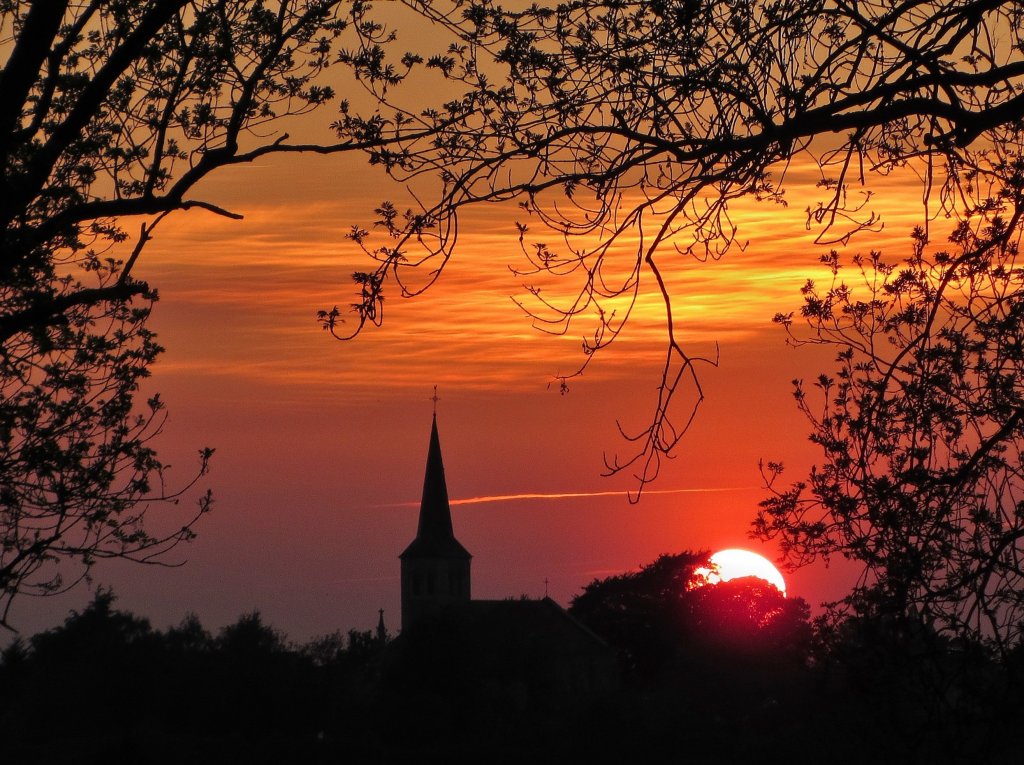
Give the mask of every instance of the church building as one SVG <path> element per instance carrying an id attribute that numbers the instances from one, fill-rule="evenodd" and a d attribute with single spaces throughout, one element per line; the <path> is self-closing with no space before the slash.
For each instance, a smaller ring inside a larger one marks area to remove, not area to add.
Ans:
<path id="1" fill-rule="evenodd" d="M 456 538 L 453 527 L 435 411 L 432 423 L 416 537 L 400 555 L 402 631 L 389 650 L 388 673 L 418 687 L 460 689 L 467 699 L 489 692 L 524 705 L 574 703 L 582 696 L 605 692 L 617 685 L 618 673 L 615 652 L 599 637 L 547 596 L 541 599 L 472 600 L 470 570 L 472 556 Z"/>

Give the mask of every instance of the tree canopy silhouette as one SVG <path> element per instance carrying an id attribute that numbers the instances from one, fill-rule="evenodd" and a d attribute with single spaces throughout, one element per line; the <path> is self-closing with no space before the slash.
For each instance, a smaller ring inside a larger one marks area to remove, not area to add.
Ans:
<path id="1" fill-rule="evenodd" d="M 322 77 L 356 6 L 322 0 L 201 0 L 91 1 L 34 3 L 0 1 L 0 44 L 6 60 L 0 73 L 0 624 L 7 625 L 12 599 L 19 593 L 50 594 L 73 586 L 101 558 L 117 557 L 147 562 L 170 562 L 165 554 L 192 537 L 194 524 L 211 504 L 207 494 L 195 511 L 154 522 L 146 517 L 150 504 L 178 498 L 194 481 L 169 489 L 152 441 L 164 421 L 163 403 L 155 394 L 137 406 L 140 386 L 161 350 L 147 324 L 157 292 L 134 272 L 159 223 L 173 212 L 197 208 L 233 218 L 242 217 L 196 194 L 197 184 L 221 168 L 284 152 L 341 152 L 361 147 L 363 143 L 299 144 L 278 130 L 282 120 L 314 110 L 335 96 Z M 206 471 L 211 450 L 201 450 L 196 480 Z M 380 32 L 364 24 L 358 32 L 364 39 L 377 40 Z M 137 220 L 134 237 L 127 227 L 129 217 Z"/>
<path id="2" fill-rule="evenodd" d="M 624 670 L 640 679 L 665 678 L 665 673 L 682 665 L 733 663 L 742 658 L 767 660 L 769 665 L 788 664 L 798 668 L 807 657 L 811 631 L 808 605 L 802 598 L 786 598 L 772 585 L 751 576 L 713 585 L 695 586 L 694 570 L 709 565 L 707 553 L 684 552 L 672 555 L 667 554 L 633 572 L 594 581 L 573 598 L 569 611 L 619 651 Z"/>
<path id="3" fill-rule="evenodd" d="M 192 614 L 178 626 L 158 631 L 147 620 L 120 609 L 112 592 L 101 587 L 83 611 L 71 613 L 62 625 L 25 639 L 19 638 L 0 652 L 0 731 L 5 743 L 5 754 L 16 761 L 52 761 L 105 762 L 114 759 L 145 759 L 152 762 L 221 762 L 242 759 L 248 762 L 277 762 L 291 758 L 316 762 L 339 759 L 340 745 L 324 741 L 324 730 L 356 740 L 360 729 L 346 730 L 367 700 L 361 689 L 369 675 L 369 666 L 385 645 L 368 634 L 350 630 L 347 636 L 323 636 L 306 645 L 296 645 L 252 611 L 212 636 Z M 330 656 L 316 654 L 327 641 L 334 645 Z"/>
<path id="4" fill-rule="evenodd" d="M 802 331 L 790 314 L 777 317 L 796 341 L 837 347 L 836 368 L 818 377 L 811 390 L 795 380 L 795 399 L 813 426 L 811 439 L 822 448 L 823 464 L 788 488 L 776 485 L 782 466 L 770 463 L 766 469 L 771 495 L 762 503 L 754 528 L 765 539 L 778 539 L 785 554 L 796 564 L 840 555 L 861 565 L 860 580 L 837 612 L 908 621 L 901 628 L 934 629 L 944 636 L 984 642 L 1002 655 L 1020 643 L 1024 626 L 1024 427 L 1024 290 L 1017 252 L 1019 187 L 1009 221 L 997 220 L 979 232 L 962 225 L 949 249 L 927 256 L 920 241 L 914 255 L 899 265 L 887 264 L 878 253 L 853 261 L 853 277 L 846 282 L 839 259 L 831 261 L 832 281 L 826 289 L 808 285 L 802 314 L 808 327 Z"/>
<path id="5" fill-rule="evenodd" d="M 846 244 L 857 231 L 876 229 L 881 220 L 868 205 L 872 180 L 899 170 L 917 174 L 922 188 L 921 227 L 926 236 L 936 215 L 976 222 L 1013 203 L 1002 191 L 1014 187 L 1022 108 L 1021 10 L 1016 3 L 972 0 L 849 3 L 842 0 L 751 0 L 660 2 L 583 0 L 511 10 L 481 1 L 415 4 L 457 38 L 446 51 L 425 59 L 405 55 L 396 47 L 369 40 L 348 55 L 358 74 L 377 93 L 381 106 L 366 114 L 348 113 L 336 124 L 339 134 L 353 140 L 403 139 L 373 152 L 371 158 L 405 181 L 428 177 L 441 188 L 434 199 L 404 213 L 388 202 L 377 210 L 390 241 L 376 247 L 362 228 L 350 233 L 377 262 L 372 271 L 355 275 L 360 288 L 351 325 L 339 309 L 322 312 L 324 325 L 343 338 L 381 320 L 382 298 L 390 283 L 403 295 L 419 294 L 437 279 L 457 246 L 459 211 L 479 202 L 518 201 L 521 211 L 518 233 L 529 265 L 520 271 L 533 300 L 523 304 L 540 328 L 561 334 L 586 321 L 581 372 L 625 331 L 637 300 L 651 289 L 664 303 L 665 349 L 659 386 L 646 427 L 624 432 L 635 447 L 606 463 L 610 472 L 633 470 L 642 489 L 686 432 L 704 396 L 698 369 L 717 363 L 717 355 L 695 356 L 686 342 L 686 315 L 680 315 L 670 277 L 687 264 L 741 249 L 745 241 L 729 206 L 743 197 L 784 205 L 789 169 L 816 169 L 821 200 L 806 210 L 806 222 L 821 243 Z M 401 82 L 417 66 L 438 71 L 456 92 L 440 110 L 403 105 Z M 554 276 L 567 299 L 549 298 L 540 286 Z M 560 242 L 556 247 L 534 230 L 535 223 Z"/>

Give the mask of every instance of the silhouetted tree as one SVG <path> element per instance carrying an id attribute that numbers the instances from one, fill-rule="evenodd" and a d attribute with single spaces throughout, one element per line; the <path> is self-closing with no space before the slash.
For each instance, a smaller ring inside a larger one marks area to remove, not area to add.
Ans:
<path id="1" fill-rule="evenodd" d="M 341 630 L 315 637 L 302 648 L 302 652 L 317 666 L 327 666 L 339 661 L 345 650 L 345 638 Z"/>
<path id="2" fill-rule="evenodd" d="M 575 743 L 599 759 L 619 759 L 650 751 L 684 751 L 696 761 L 742 761 L 755 752 L 774 761 L 804 761 L 799 750 L 821 754 L 808 734 L 825 717 L 815 713 L 813 673 L 807 664 L 811 633 L 808 604 L 800 598 L 786 598 L 775 588 L 759 579 L 745 578 L 712 585 L 694 586 L 693 570 L 709 565 L 706 553 L 685 552 L 661 557 L 637 571 L 593 581 L 573 601 L 569 612 L 618 649 L 627 683 L 605 712 L 583 721 Z"/>
<path id="3" fill-rule="evenodd" d="M 811 640 L 810 608 L 800 597 L 787 598 L 775 586 L 756 577 L 745 577 L 693 589 L 687 593 L 688 627 L 697 644 L 733 655 L 767 657 L 774 661 L 799 665 L 807 656 Z"/>
<path id="4" fill-rule="evenodd" d="M 708 565 L 708 554 L 687 552 L 664 556 L 636 571 L 591 582 L 572 602 L 569 612 L 618 649 L 626 671 L 646 680 L 664 680 L 670 670 L 715 662 L 715 666 L 733 664 L 742 659 L 767 659 L 770 664 L 799 667 L 807 655 L 810 638 L 809 606 L 800 598 L 785 598 L 775 587 L 753 577 L 695 588 L 694 569 Z"/>
<path id="5" fill-rule="evenodd" d="M 286 642 L 284 636 L 264 622 L 259 611 L 253 611 L 240 617 L 237 622 L 224 628 L 218 636 L 217 643 L 220 650 L 237 658 L 242 661 L 257 661 L 286 651 Z"/>
<path id="6" fill-rule="evenodd" d="M 209 507 L 209 494 L 200 500 L 197 512 L 156 524 L 145 520 L 150 503 L 178 498 L 184 489 L 168 489 L 152 442 L 165 417 L 159 396 L 135 406 L 140 386 L 161 349 L 146 324 L 157 292 L 134 274 L 141 255 L 163 218 L 175 211 L 199 208 L 233 218 L 242 217 L 196 195 L 197 184 L 219 169 L 279 152 L 347 152 L 363 143 L 297 144 L 276 130 L 280 120 L 317 109 L 335 96 L 322 76 L 356 6 L 323 0 L 137 0 L 28 2 L 0 1 L 0 43 L 6 54 L 0 77 L 0 625 L 7 625 L 12 600 L 18 593 L 51 594 L 75 585 L 99 558 L 117 557 L 146 562 L 166 561 L 169 550 L 192 538 L 194 524 Z M 360 39 L 379 40 L 386 32 L 360 23 Z M 205 473 L 211 450 L 201 451 L 199 475 Z M 137 218 L 134 239 L 127 228 L 127 218 Z"/>
<path id="7" fill-rule="evenodd" d="M 1024 609 L 1024 280 L 1017 260 L 1022 181 L 1004 189 L 1008 219 L 979 215 L 979 222 L 959 226 L 948 249 L 929 255 L 919 230 L 914 255 L 898 266 L 887 264 L 878 253 L 853 260 L 853 274 L 845 279 L 838 254 L 829 259 L 832 280 L 827 289 L 808 283 L 802 313 L 809 331 L 797 330 L 791 314 L 778 317 L 796 341 L 836 347 L 836 368 L 814 381 L 815 393 L 796 380 L 796 401 L 813 425 L 811 439 L 822 448 L 823 464 L 790 488 L 773 486 L 782 466 L 766 466 L 775 493 L 763 502 L 755 527 L 762 537 L 779 540 L 785 554 L 796 563 L 840 555 L 861 565 L 861 580 L 842 604 L 847 612 L 974 643 L 982 641 L 1002 654 L 1021 640 Z"/>
<path id="8" fill-rule="evenodd" d="M 68 739 L 87 734 L 99 726 L 107 726 L 111 719 L 129 719 L 140 715 L 138 688 L 152 685 L 159 678 L 159 637 L 146 620 L 114 608 L 114 594 L 102 587 L 84 610 L 70 613 L 62 626 L 34 635 L 28 643 L 28 651 L 21 654 L 16 662 L 5 652 L 2 668 L 3 692 L 0 696 L 0 726 L 5 740 L 43 740 L 53 734 L 55 720 L 60 720 L 60 737 Z"/>
<path id="9" fill-rule="evenodd" d="M 583 369 L 624 331 L 634 306 L 649 288 L 664 304 L 666 347 L 659 389 L 647 428 L 629 435 L 637 450 L 608 462 L 608 471 L 633 470 L 643 487 L 686 431 L 703 396 L 697 367 L 717 363 L 717 355 L 694 356 L 685 342 L 685 315 L 679 314 L 674 277 L 696 260 L 716 259 L 745 242 L 731 216 L 730 204 L 744 197 L 783 207 L 788 169 L 813 167 L 823 198 L 805 212 L 819 243 L 846 243 L 858 230 L 877 230 L 881 221 L 869 206 L 871 178 L 906 171 L 921 179 L 923 232 L 937 215 L 970 222 L 1002 213 L 1016 232 L 1015 189 L 1021 140 L 1022 16 L 1019 3 L 933 0 L 844 2 L 840 0 L 744 0 L 676 2 L 578 1 L 509 10 L 487 0 L 423 4 L 425 12 L 458 38 L 447 51 L 422 61 L 403 57 L 401 62 L 440 71 L 455 93 L 442 109 L 402 108 L 399 57 L 404 51 L 369 40 L 347 57 L 390 112 L 346 113 L 337 125 L 340 136 L 366 141 L 405 136 L 406 140 L 372 152 L 372 158 L 404 181 L 424 175 L 442 186 L 436 202 L 404 212 L 389 202 L 380 206 L 378 223 L 392 239 L 376 248 L 361 228 L 350 234 L 377 261 L 373 272 L 358 274 L 357 324 L 341 327 L 342 311 L 324 311 L 321 319 L 339 337 L 380 321 L 383 292 L 391 281 L 402 295 L 417 295 L 436 280 L 457 244 L 459 211 L 477 202 L 518 200 L 525 220 L 517 226 L 528 264 L 521 272 L 535 301 L 525 305 L 539 327 L 562 334 L 583 319 L 593 327 L 585 332 Z M 532 221 L 549 231 L 532 242 Z M 416 137 L 425 127 L 438 131 L 429 138 Z"/>
<path id="10" fill-rule="evenodd" d="M 213 639 L 209 632 L 204 628 L 195 614 L 188 614 L 178 626 L 168 629 L 165 635 L 165 641 L 169 650 L 183 654 L 197 654 L 206 653 L 213 650 Z"/>
<path id="11" fill-rule="evenodd" d="M 681 553 L 674 555 L 663 555 L 637 572 L 627 573 L 593 581 L 571 600 L 569 613 L 584 623 L 618 650 L 626 671 L 651 674 L 664 667 L 679 645 L 682 601 L 693 576 L 693 571 L 707 562 L 707 553 Z"/>
<path id="12" fill-rule="evenodd" d="M 353 669 L 365 670 L 381 653 L 386 644 L 381 642 L 372 630 L 361 631 L 352 629 L 347 632 L 346 646 L 343 655 Z"/>

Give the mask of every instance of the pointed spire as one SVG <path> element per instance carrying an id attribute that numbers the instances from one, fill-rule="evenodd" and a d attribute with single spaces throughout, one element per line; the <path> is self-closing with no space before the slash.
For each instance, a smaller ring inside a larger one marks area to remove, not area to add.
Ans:
<path id="1" fill-rule="evenodd" d="M 453 536 L 453 532 L 448 495 L 435 414 L 433 418 L 422 495 L 418 530 L 417 535 L 421 537 L 441 538 Z"/>
<path id="2" fill-rule="evenodd" d="M 400 556 L 469 558 L 471 556 L 454 537 L 450 508 L 435 412 L 433 416 L 416 538 Z"/>

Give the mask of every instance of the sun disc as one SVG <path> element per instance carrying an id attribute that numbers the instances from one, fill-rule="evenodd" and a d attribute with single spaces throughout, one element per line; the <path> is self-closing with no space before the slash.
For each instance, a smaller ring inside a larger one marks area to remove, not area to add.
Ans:
<path id="1" fill-rule="evenodd" d="M 771 584 L 778 589 L 784 597 L 786 593 L 786 585 L 781 573 L 768 559 L 756 553 L 741 549 L 726 549 L 715 553 L 709 558 L 712 568 L 699 568 L 694 571 L 695 576 L 703 578 L 705 584 L 714 584 L 744 577 L 757 577 Z"/>

